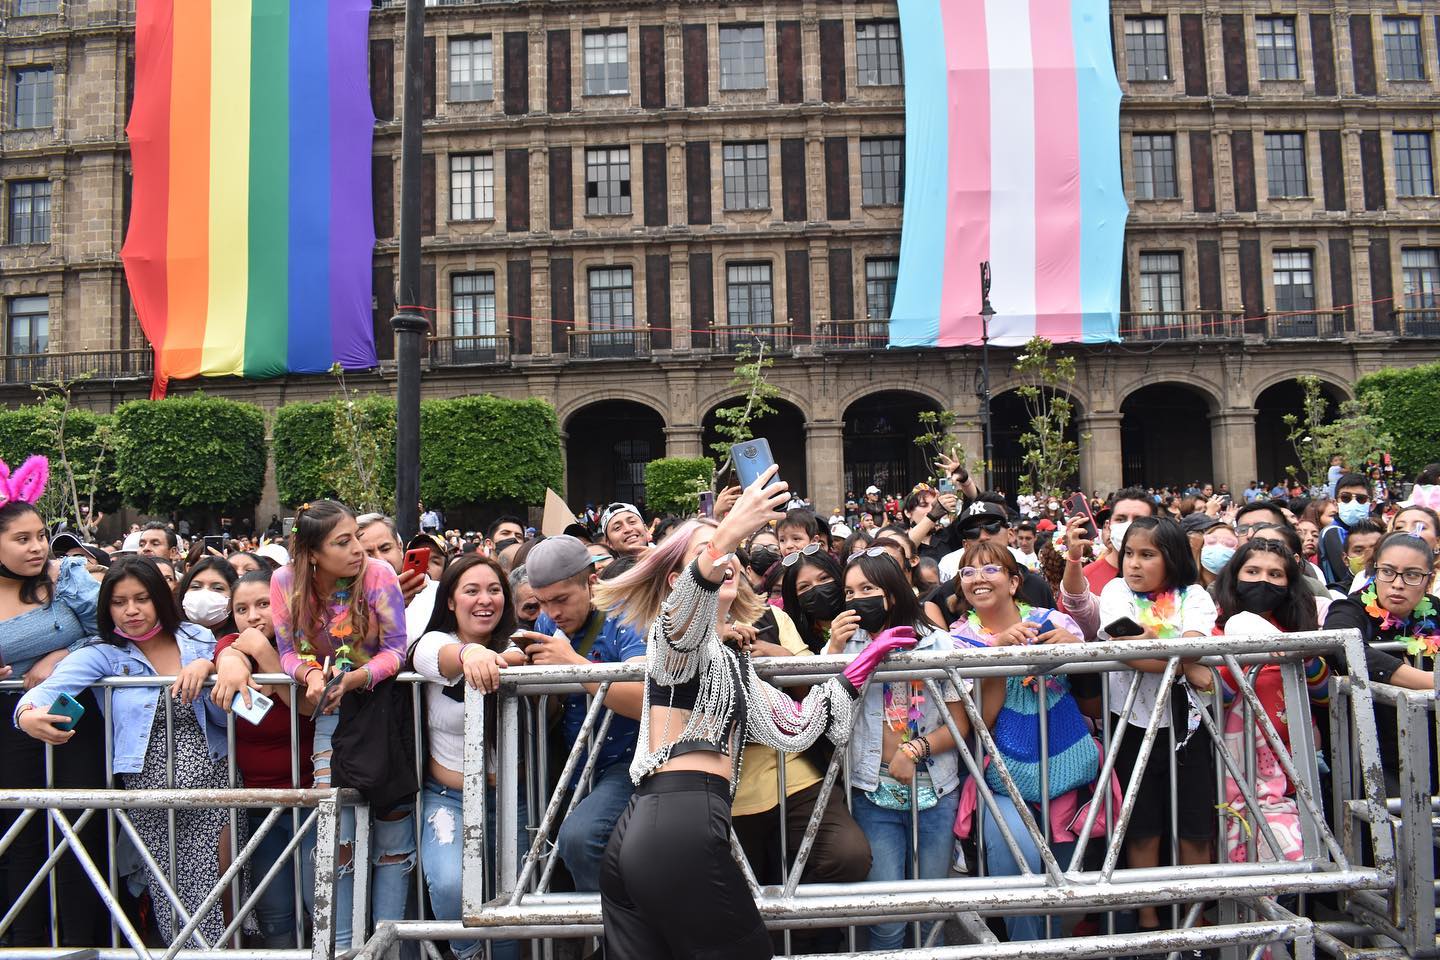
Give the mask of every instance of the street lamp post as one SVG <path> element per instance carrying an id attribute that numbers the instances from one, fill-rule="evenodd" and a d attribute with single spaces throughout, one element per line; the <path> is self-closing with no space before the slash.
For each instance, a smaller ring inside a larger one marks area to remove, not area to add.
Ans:
<path id="1" fill-rule="evenodd" d="M 399 293 L 397 310 L 390 322 L 396 337 L 397 384 L 396 459 L 396 525 L 406 543 L 418 530 L 420 461 L 420 353 L 429 324 L 419 310 L 421 187 L 420 182 L 423 79 L 423 0 L 406 0 L 401 169 L 401 205 L 399 259 Z"/>
<path id="2" fill-rule="evenodd" d="M 982 386 L 981 393 L 984 458 L 984 485 L 987 490 L 992 488 L 993 440 L 991 405 L 991 389 L 989 359 L 989 323 L 995 312 L 989 300 L 989 294 L 991 283 L 991 272 L 989 260 L 980 263 L 982 304 L 980 312 L 982 323 Z"/>

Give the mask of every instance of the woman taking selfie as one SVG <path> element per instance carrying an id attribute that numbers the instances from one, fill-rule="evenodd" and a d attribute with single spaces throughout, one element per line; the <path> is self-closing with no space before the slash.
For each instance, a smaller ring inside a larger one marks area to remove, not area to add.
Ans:
<path id="1" fill-rule="evenodd" d="M 596 606 L 621 612 L 628 624 L 648 626 L 644 707 L 631 776 L 638 788 L 610 838 L 601 875 L 601 899 L 608 953 L 628 958 L 724 957 L 731 960 L 773 957 L 771 941 L 730 849 L 731 802 L 738 773 L 736 759 L 747 738 L 786 752 L 800 752 L 826 733 L 839 745 L 845 742 L 858 689 L 889 650 L 913 645 L 915 637 L 898 632 L 877 640 L 840 675 L 812 688 L 801 702 L 754 676 L 748 652 L 736 653 L 721 640 L 729 622 L 753 623 L 763 608 L 744 581 L 733 554 L 748 533 L 782 517 L 790 493 L 773 466 L 748 488 L 719 525 L 689 520 L 625 574 L 596 588 Z"/>

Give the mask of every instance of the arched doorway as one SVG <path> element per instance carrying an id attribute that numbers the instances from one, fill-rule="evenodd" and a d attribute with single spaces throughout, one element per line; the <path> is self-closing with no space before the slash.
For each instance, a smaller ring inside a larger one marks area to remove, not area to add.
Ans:
<path id="1" fill-rule="evenodd" d="M 774 399 L 768 401 L 776 413 L 752 421 L 751 427 L 753 436 L 767 439 L 779 469 L 779 476 L 789 484 L 792 491 L 806 495 L 810 494 L 807 482 L 805 417 L 798 407 L 784 400 Z M 722 439 L 716 428 L 718 421 L 716 410 L 743 404 L 743 397 L 719 404 L 707 413 L 703 421 L 704 454 L 719 464 L 725 457 L 712 446 Z M 732 475 L 721 482 L 735 482 Z"/>
<path id="2" fill-rule="evenodd" d="M 844 414 L 844 479 L 846 491 L 861 494 L 872 483 L 885 492 L 903 496 L 917 483 L 930 476 L 934 470 L 926 462 L 926 454 L 914 441 L 928 430 L 918 416 L 924 411 L 935 411 L 938 405 L 926 396 L 906 391 L 883 391 L 866 396 L 849 405 Z"/>
<path id="3" fill-rule="evenodd" d="M 1299 458 L 1290 437 L 1291 429 L 1284 422 L 1285 415 L 1293 415 L 1305 422 L 1303 387 L 1297 379 L 1291 379 L 1274 384 L 1262 391 L 1255 401 L 1256 419 L 1255 429 L 1257 477 L 1236 479 L 1241 482 L 1257 479 L 1266 482 L 1267 488 L 1277 481 L 1288 477 L 1286 467 L 1299 467 Z M 1345 399 L 1337 386 L 1320 381 L 1320 390 L 1326 409 L 1322 422 L 1331 423 L 1338 414 L 1340 404 Z M 1324 483 L 1325 477 L 1307 479 L 1313 483 Z"/>
<path id="4" fill-rule="evenodd" d="M 631 401 L 609 400 L 585 406 L 567 420 L 568 504 L 577 511 L 587 503 L 602 505 L 616 500 L 637 503 L 643 500 L 645 464 L 665 455 L 664 419 L 653 408 Z"/>
<path id="5" fill-rule="evenodd" d="M 1193 481 L 1210 482 L 1214 473 L 1209 419 L 1211 411 L 1210 400 L 1197 389 L 1174 383 L 1160 383 L 1143 387 L 1128 396 L 1122 404 L 1122 476 L 1126 486 L 1158 487 L 1168 485 L 1184 486 Z"/>
<path id="6" fill-rule="evenodd" d="M 1012 500 L 1020 491 L 1020 484 L 1027 472 L 1023 459 L 1024 451 L 1020 438 L 1031 431 L 1031 417 L 1024 400 L 1018 392 L 1012 390 L 992 397 L 991 404 L 992 440 L 994 451 L 994 461 L 992 467 L 992 486 Z M 1074 398 L 1066 395 L 1072 406 L 1072 416 L 1065 433 L 1066 439 L 1078 445 L 1081 410 Z M 1066 486 L 1073 487 L 1078 485 L 1078 473 L 1066 482 Z M 1043 491 L 1048 494 L 1060 491 Z"/>

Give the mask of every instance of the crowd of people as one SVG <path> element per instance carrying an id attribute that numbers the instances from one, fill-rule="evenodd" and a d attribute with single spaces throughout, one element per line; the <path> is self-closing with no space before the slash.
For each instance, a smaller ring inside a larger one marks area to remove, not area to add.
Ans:
<path id="1" fill-rule="evenodd" d="M 1019 849 L 1004 843 L 956 748 L 976 733 L 952 683 L 934 700 L 921 681 L 865 681 L 890 650 L 953 651 L 1020 644 L 1282 633 L 1341 627 L 1361 630 L 1371 678 L 1411 689 L 1434 689 L 1429 665 L 1440 642 L 1436 557 L 1440 533 L 1440 463 L 1425 468 L 1405 502 L 1382 500 L 1368 474 L 1335 471 L 1323 496 L 1254 483 L 1238 497 L 1204 483 L 1173 490 L 1129 488 L 1086 498 L 1067 493 L 1010 500 L 980 488 L 959 462 L 940 460 L 938 482 L 892 497 L 873 486 L 826 517 L 797 502 L 773 469 L 750 487 L 718 490 L 709 516 L 649 518 L 628 502 L 582 512 L 563 534 L 542 537 L 519 516 L 499 516 L 482 532 L 446 531 L 438 511 L 422 511 L 422 532 L 405 542 L 392 519 L 327 500 L 301 505 L 277 537 L 184 536 L 165 522 L 141 524 L 106 549 L 50 527 L 33 505 L 39 493 L 11 477 L 0 495 L 0 676 L 24 683 L 0 693 L 0 787 L 206 788 L 228 786 L 227 731 L 233 723 L 239 781 L 248 787 L 368 786 L 372 815 L 368 890 L 376 922 L 415 916 L 417 852 L 429 917 L 460 917 L 465 684 L 492 694 L 504 670 L 530 665 L 644 662 L 647 681 L 610 684 L 604 702 L 614 715 L 599 743 L 588 789 L 551 838 L 570 889 L 601 892 L 611 957 L 769 957 L 774 947 L 729 851 L 731 827 L 759 883 L 778 883 L 814 812 L 831 750 L 845 750 L 849 787 L 830 793 L 803 880 L 847 884 L 950 876 L 955 870 L 1014 876 L 1042 859 L 992 768 L 984 773 Z M 1238 678 L 1186 661 L 1159 724 L 1177 727 L 1174 782 L 1164 757 L 1140 768 L 1138 732 L 1122 739 L 1114 784 L 1099 786 L 1101 716 L 1143 728 L 1157 708 L 1166 660 L 1139 660 L 1110 674 L 976 680 L 986 726 L 1034 815 L 1048 808 L 1052 851 L 1066 864 L 1084 798 L 1142 781 L 1124 852 L 1129 867 L 1161 866 L 1174 842 L 1182 865 L 1246 859 L 1246 827 L 1217 830 L 1217 777 L 1217 745 L 1195 715 L 1217 688 L 1230 701 Z M 266 810 L 233 820 L 225 810 L 132 811 L 132 842 L 107 848 L 103 817 L 90 818 L 76 833 L 103 872 L 111 855 L 137 929 L 165 944 L 177 937 L 166 882 L 191 912 L 207 897 Z M 31 896 L 3 937 L 7 945 L 49 945 L 52 918 L 63 946 L 108 943 L 109 917 L 78 863 L 64 857 L 56 867 L 58 898 Z M 313 890 L 313 833 L 262 895 L 243 932 L 252 946 L 292 947 L 304 939 Z M 402 670 L 421 675 L 423 779 L 410 783 L 370 704 L 398 694 Z M 809 690 L 773 687 L 755 677 L 753 658 L 849 654 L 846 673 Z M 0 902 L 15 903 L 49 854 L 39 820 L 20 828 L 0 867 Z M 336 948 L 349 948 L 354 818 L 342 822 Z M 554 748 L 568 753 L 583 732 L 587 697 L 561 697 L 549 726 Z M 270 831 L 238 883 L 246 888 L 278 862 L 294 836 L 288 815 Z M 521 850 L 531 845 L 525 789 L 503 797 L 487 787 L 489 852 L 500 805 L 515 805 Z M 1255 688 L 1282 737 L 1307 718 L 1286 715 L 1280 684 L 1262 671 Z M 881 921 L 861 935 L 871 950 L 904 947 L 909 927 Z M 1006 919 L 1011 941 L 1061 935 L 1042 915 Z M 839 930 L 795 930 L 795 952 L 838 949 Z M 1304 665 L 1313 702 L 1324 705 L 1332 665 L 1317 656 Z M 1050 722 L 1048 759 L 1027 752 L 1041 696 Z M 175 677 L 169 687 L 122 685 L 100 697 L 95 683 L 112 676 Z M 1379 723 L 1387 778 L 1397 769 L 1394 716 Z M 1144 906 L 1125 920 L 1140 931 L 1164 927 L 1170 914 Z M 1293 790 L 1282 776 L 1271 788 L 1278 833 Z M 219 941 L 228 921 L 214 910 L 198 926 L 207 943 Z M 1135 671 L 1141 675 L 1134 711 L 1118 715 Z M 154 872 L 174 847 L 185 852 L 168 878 Z M 232 720 L 270 698 L 277 704 L 255 722 Z M 474 940 L 448 944 L 463 959 L 481 950 Z M 500 941 L 494 956 L 519 957 L 521 943 Z M 261 684 L 255 677 L 281 674 L 294 684 Z M 1402 641 L 1402 656 L 1374 644 Z M 0 836 L 16 820 L 0 810 Z"/>

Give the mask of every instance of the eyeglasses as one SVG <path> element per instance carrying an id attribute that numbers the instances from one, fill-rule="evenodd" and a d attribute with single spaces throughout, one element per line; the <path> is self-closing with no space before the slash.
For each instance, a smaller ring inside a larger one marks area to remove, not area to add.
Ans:
<path id="1" fill-rule="evenodd" d="M 1239 525 L 1235 528 L 1237 536 L 1244 537 L 1249 537 L 1257 531 L 1269 527 L 1273 527 L 1273 524 L 1261 523 Z"/>
<path id="2" fill-rule="evenodd" d="M 970 580 L 981 574 L 988 578 L 992 578 L 1005 574 L 1005 570 L 1002 566 L 994 564 L 989 564 L 978 567 L 966 566 L 959 571 L 960 580 Z"/>
<path id="3" fill-rule="evenodd" d="M 961 537 L 962 541 L 978 539 L 981 532 L 993 536 L 998 534 L 1001 530 L 1005 528 L 1005 523 L 1001 521 L 993 521 L 980 523 L 962 532 Z"/>
<path id="4" fill-rule="evenodd" d="M 818 543 L 812 543 L 803 548 L 799 551 L 785 556 L 781 561 L 782 567 L 787 569 L 800 561 L 800 558 L 813 556 L 822 549 L 822 544 Z"/>
<path id="5" fill-rule="evenodd" d="M 1359 493 L 1345 492 L 1338 495 L 1337 499 L 1342 503 L 1349 503 L 1353 501 L 1363 505 L 1369 503 L 1371 498 L 1369 494 L 1363 493 Z"/>
<path id="6" fill-rule="evenodd" d="M 1384 582 L 1392 582 L 1399 577 L 1406 586 L 1418 586 L 1426 582 L 1431 574 L 1427 571 L 1416 569 L 1409 569 L 1401 571 L 1389 566 L 1377 566 L 1375 573 L 1377 579 Z"/>
<path id="7" fill-rule="evenodd" d="M 1203 538 L 1204 545 L 1214 545 L 1218 544 L 1230 547 L 1235 547 L 1234 537 L 1215 534 L 1205 534 Z"/>

